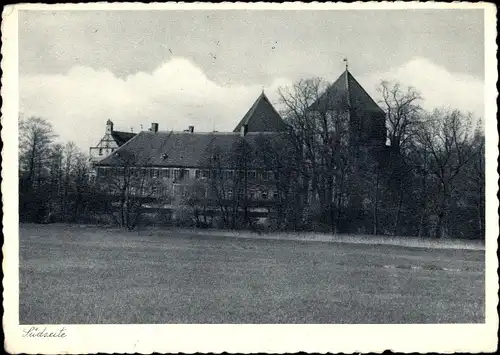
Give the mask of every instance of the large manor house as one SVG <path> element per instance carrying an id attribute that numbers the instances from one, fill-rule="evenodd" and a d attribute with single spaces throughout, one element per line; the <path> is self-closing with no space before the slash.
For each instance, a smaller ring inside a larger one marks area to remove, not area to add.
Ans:
<path id="1" fill-rule="evenodd" d="M 269 155 L 273 150 L 286 148 L 287 144 L 286 136 L 291 128 L 275 109 L 263 91 L 232 132 L 197 132 L 193 125 L 182 131 L 161 131 L 158 123 L 152 123 L 148 130 L 137 133 L 115 131 L 113 123 L 108 119 L 104 136 L 96 146 L 90 148 L 90 153 L 98 181 L 109 182 L 125 171 L 140 171 L 149 181 L 162 182 L 152 184 L 148 187 L 140 186 L 144 194 L 158 198 L 169 194 L 186 196 L 187 190 L 195 184 L 208 186 L 215 176 L 224 188 L 216 190 L 226 199 L 244 195 L 250 200 L 271 202 L 279 198 L 276 185 L 278 162 Z M 321 105 L 326 98 L 335 104 L 331 109 L 348 114 L 351 130 L 351 140 L 361 145 L 384 148 L 386 143 L 385 113 L 367 93 L 346 68 L 342 74 L 326 91 L 314 105 Z M 238 179 L 245 182 L 243 189 L 241 184 L 228 184 Z M 202 193 L 207 197 L 211 189 L 205 188 Z M 247 151 L 261 151 L 261 157 Z"/>

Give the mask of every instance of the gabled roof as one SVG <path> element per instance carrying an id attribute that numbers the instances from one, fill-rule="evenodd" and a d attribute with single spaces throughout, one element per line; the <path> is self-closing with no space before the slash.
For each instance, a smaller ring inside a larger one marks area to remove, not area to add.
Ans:
<path id="1" fill-rule="evenodd" d="M 207 166 L 211 154 L 215 151 L 219 152 L 221 166 L 230 167 L 235 164 L 234 159 L 239 144 L 245 142 L 254 147 L 259 146 L 259 139 L 266 136 L 272 136 L 272 141 L 276 142 L 283 135 L 278 133 L 249 133 L 242 137 L 239 133 L 222 133 L 218 132 L 202 133 L 178 132 L 155 132 L 142 131 L 110 155 L 99 162 L 97 166 L 121 166 L 127 158 L 133 160 L 133 165 L 142 166 L 169 167 L 202 167 Z"/>
<path id="2" fill-rule="evenodd" d="M 247 124 L 247 132 L 278 132 L 286 130 L 287 126 L 279 114 L 275 109 L 263 91 L 236 127 L 233 132 L 240 132 L 242 126 Z"/>
<path id="3" fill-rule="evenodd" d="M 111 136 L 112 134 L 112 137 L 116 142 L 118 146 L 121 146 L 134 137 L 136 134 L 131 132 L 113 131 L 112 130 Z"/>
<path id="4" fill-rule="evenodd" d="M 347 69 L 333 84 L 329 86 L 323 95 L 315 102 L 310 107 L 311 110 L 327 108 L 333 110 L 346 110 L 349 106 L 353 109 L 362 111 L 366 111 L 374 113 L 384 114 L 384 112 L 351 74 Z"/>

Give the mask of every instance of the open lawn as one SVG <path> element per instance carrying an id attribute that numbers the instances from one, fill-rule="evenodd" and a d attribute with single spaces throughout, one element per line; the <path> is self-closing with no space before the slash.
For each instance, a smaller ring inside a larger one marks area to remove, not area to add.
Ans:
<path id="1" fill-rule="evenodd" d="M 412 248 L 399 246 L 302 241 L 235 238 L 216 235 L 153 229 L 133 232 L 95 227 L 23 224 L 20 229 L 20 324 L 131 323 L 417 323 L 484 323 L 485 282 L 484 275 L 484 250 Z"/>

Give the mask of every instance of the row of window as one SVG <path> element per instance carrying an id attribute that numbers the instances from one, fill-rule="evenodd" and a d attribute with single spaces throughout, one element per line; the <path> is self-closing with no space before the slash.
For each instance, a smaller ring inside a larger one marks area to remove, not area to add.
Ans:
<path id="1" fill-rule="evenodd" d="M 246 172 L 245 171 L 223 170 L 222 171 L 205 169 L 194 169 L 194 179 L 222 178 L 225 180 L 233 180 L 236 176 L 237 173 L 240 180 L 245 179 L 245 175 L 248 180 L 271 181 L 277 177 L 273 171 L 266 171 L 250 170 Z M 191 177 L 189 169 L 178 169 L 141 168 L 129 168 L 130 170 L 127 174 L 135 176 L 146 176 L 154 179 L 161 178 L 180 180 Z M 125 173 L 123 168 L 98 168 L 98 175 L 106 177 L 121 176 Z"/>
<path id="2" fill-rule="evenodd" d="M 247 192 L 247 198 L 250 200 L 278 200 L 278 195 L 277 191 L 269 191 L 265 189 L 249 189 Z M 157 186 L 154 185 L 150 186 L 144 186 L 141 190 L 141 195 L 155 197 L 165 196 L 169 194 L 168 189 L 163 186 Z M 192 193 L 191 186 L 173 184 L 173 196 L 187 197 Z M 235 197 L 232 189 L 228 189 L 221 194 L 223 199 L 231 200 Z M 201 188 L 203 189 L 196 192 L 200 195 L 197 197 L 202 197 L 207 198 L 209 194 L 208 190 L 205 188 Z M 140 189 L 131 185 L 129 193 L 133 195 L 137 195 Z M 238 197 L 241 201 L 245 195 L 243 189 L 238 192 Z"/>
<path id="3" fill-rule="evenodd" d="M 102 156 L 103 154 L 104 149 L 108 150 L 110 148 L 99 148 L 99 156 Z M 111 148 L 111 152 L 114 152 L 116 149 L 117 148 Z"/>

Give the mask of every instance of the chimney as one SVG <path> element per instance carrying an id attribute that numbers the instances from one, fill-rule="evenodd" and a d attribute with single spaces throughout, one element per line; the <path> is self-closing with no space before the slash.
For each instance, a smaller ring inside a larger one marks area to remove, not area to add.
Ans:
<path id="1" fill-rule="evenodd" d="M 191 133 L 195 132 L 194 131 L 194 126 L 189 126 L 188 128 L 188 132 Z"/>
<path id="2" fill-rule="evenodd" d="M 241 137 L 243 137 L 247 134 L 248 128 L 249 127 L 245 124 L 244 123 L 241 127 L 241 129 L 240 133 Z"/>
<path id="3" fill-rule="evenodd" d="M 157 133 L 158 131 L 158 123 L 151 123 L 151 127 L 150 131 L 154 133 Z"/>

